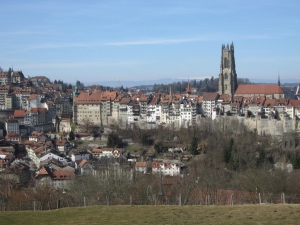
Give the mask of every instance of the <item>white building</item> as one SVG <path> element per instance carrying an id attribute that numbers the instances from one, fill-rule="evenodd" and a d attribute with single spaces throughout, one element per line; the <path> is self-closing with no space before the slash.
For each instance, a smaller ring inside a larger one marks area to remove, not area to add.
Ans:
<path id="1" fill-rule="evenodd" d="M 157 162 L 152 162 L 151 166 L 152 168 L 152 172 L 153 174 L 162 173 L 162 175 L 167 176 L 167 175 L 172 176 L 176 176 L 180 175 L 181 170 L 181 166 L 179 162 L 175 162 L 159 161 L 155 161 Z"/>

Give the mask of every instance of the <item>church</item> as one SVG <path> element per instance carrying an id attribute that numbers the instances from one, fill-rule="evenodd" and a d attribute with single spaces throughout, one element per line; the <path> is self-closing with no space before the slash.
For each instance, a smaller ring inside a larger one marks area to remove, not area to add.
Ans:
<path id="1" fill-rule="evenodd" d="M 278 79 L 278 84 L 237 84 L 237 77 L 235 61 L 234 50 L 234 44 L 232 44 L 225 46 L 223 43 L 222 48 L 221 59 L 219 79 L 218 90 L 219 96 L 226 95 L 230 95 L 232 100 L 235 96 L 248 97 L 264 97 L 267 99 L 280 99 L 285 98 L 284 92 L 280 86 L 280 82 Z"/>

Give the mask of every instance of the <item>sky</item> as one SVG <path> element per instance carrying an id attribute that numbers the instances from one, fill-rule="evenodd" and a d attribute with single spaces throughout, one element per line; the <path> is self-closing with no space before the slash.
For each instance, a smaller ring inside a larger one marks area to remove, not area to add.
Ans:
<path id="1" fill-rule="evenodd" d="M 278 80 L 278 73 L 281 79 L 297 79 L 300 75 L 300 0 L 253 0 L 249 1 L 235 0 L 220 1 L 216 0 L 207 1 L 197 0 L 99 0 L 45 1 L 1 0 L 0 35 L 0 65 L 4 71 L 11 67 L 15 70 L 22 70 L 24 75 L 33 76 L 46 76 L 52 80 L 59 79 L 71 84 L 78 80 L 84 83 L 92 82 L 113 81 L 120 83 L 130 80 L 134 80 L 181 79 L 202 79 L 206 77 L 218 77 L 220 71 L 221 45 L 234 42 L 235 50 L 236 71 L 239 78 Z"/>

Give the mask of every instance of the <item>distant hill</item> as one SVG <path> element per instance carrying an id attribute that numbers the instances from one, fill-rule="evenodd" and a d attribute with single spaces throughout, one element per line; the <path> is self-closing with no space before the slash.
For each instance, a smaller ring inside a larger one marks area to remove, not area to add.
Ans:
<path id="1" fill-rule="evenodd" d="M 168 78 L 163 78 L 165 79 L 147 80 L 128 80 L 120 81 L 120 82 L 115 80 L 109 81 L 99 81 L 87 83 L 85 83 L 86 86 L 93 85 L 98 85 L 114 87 L 123 86 L 124 88 L 128 87 L 128 88 L 132 87 L 141 86 L 145 86 L 149 87 L 155 84 L 170 84 L 176 82 L 188 81 L 186 80 L 188 79 Z M 281 79 L 281 84 L 287 86 L 295 86 L 300 83 L 300 79 Z M 279 81 L 276 79 L 249 79 L 251 83 L 276 83 Z M 197 81 L 206 79 L 205 78 L 204 76 L 203 79 L 196 79 Z M 219 77 L 215 77 L 215 79 L 217 78 Z M 190 79 L 193 80 L 195 79 Z"/>

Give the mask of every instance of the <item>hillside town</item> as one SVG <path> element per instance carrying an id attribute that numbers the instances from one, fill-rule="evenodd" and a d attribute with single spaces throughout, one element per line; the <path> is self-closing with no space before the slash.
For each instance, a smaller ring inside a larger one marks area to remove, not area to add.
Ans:
<path id="1" fill-rule="evenodd" d="M 300 130 L 300 99 L 296 98 L 300 96 L 296 91 L 293 99 L 287 99 L 278 77 L 278 83 L 272 84 L 238 84 L 235 66 L 234 48 L 233 44 L 222 47 L 220 70 L 218 85 L 218 92 L 205 92 L 199 95 L 192 87 L 188 79 L 185 93 L 176 93 L 170 89 L 156 93 L 139 89 L 130 89 L 126 92 L 118 88 L 111 88 L 104 90 L 99 86 L 85 86 L 78 82 L 74 85 L 67 85 L 60 81 L 53 81 L 44 76 L 26 77 L 22 71 L 15 71 L 11 69 L 0 73 L 0 114 L 2 126 L 0 137 L 0 179 L 13 179 L 16 184 L 32 186 L 32 187 L 49 185 L 55 189 L 65 189 L 78 175 L 87 174 L 106 173 L 107 158 L 117 173 L 126 172 L 130 179 L 136 173 L 145 174 L 159 174 L 172 177 L 182 177 L 184 168 L 193 155 L 180 144 L 168 148 L 167 154 L 155 156 L 149 153 L 144 156 L 129 151 L 123 146 L 107 146 L 108 139 L 115 129 L 135 129 L 146 130 L 164 127 L 174 130 L 200 125 L 206 121 L 217 123 L 225 119 L 238 121 L 259 135 L 282 135 L 287 132 L 296 132 Z M 127 146 L 133 145 L 133 140 L 127 140 Z M 178 156 L 168 158 L 169 154 Z"/>

